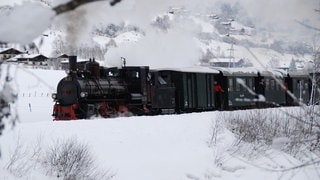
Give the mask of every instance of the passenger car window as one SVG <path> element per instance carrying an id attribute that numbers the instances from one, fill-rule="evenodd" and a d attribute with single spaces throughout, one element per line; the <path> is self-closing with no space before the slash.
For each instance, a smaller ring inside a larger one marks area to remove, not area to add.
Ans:
<path id="1" fill-rule="evenodd" d="M 234 90 L 234 88 L 233 85 L 234 87 L 233 83 L 233 79 L 231 78 L 228 79 L 229 83 L 229 90 L 232 91 Z"/>

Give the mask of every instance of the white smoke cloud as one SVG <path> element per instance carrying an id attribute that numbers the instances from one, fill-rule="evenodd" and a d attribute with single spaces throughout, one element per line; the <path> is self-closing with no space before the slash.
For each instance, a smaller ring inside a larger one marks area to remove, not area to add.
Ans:
<path id="1" fill-rule="evenodd" d="M 90 23 L 88 23 L 88 19 L 87 15 L 88 11 L 85 9 L 80 8 L 73 11 L 68 12 L 60 15 L 55 18 L 55 24 L 58 25 L 61 30 L 65 32 L 65 37 L 66 45 L 68 49 L 66 50 L 67 54 L 74 55 L 76 55 L 76 51 L 79 46 L 89 40 L 91 33 Z"/>
<path id="2" fill-rule="evenodd" d="M 127 65 L 144 65 L 152 67 L 150 68 L 173 67 L 182 67 L 193 66 L 197 61 L 200 57 L 200 52 L 196 44 L 195 39 L 191 38 L 191 34 L 182 33 L 179 31 L 171 31 L 165 34 L 154 32 L 136 42 L 124 45 L 115 49 L 111 49 L 105 56 L 106 60 L 106 64 L 110 66 L 121 66 L 120 57 L 125 57 L 127 60 Z"/>
<path id="3" fill-rule="evenodd" d="M 175 26 L 180 26 L 180 28 L 175 28 L 170 34 L 156 34 L 150 24 L 151 19 L 164 12 L 167 12 L 169 7 L 184 7 L 192 13 L 197 14 L 215 13 L 215 11 L 219 11 L 219 4 L 228 2 L 233 5 L 237 3 L 241 5 L 245 12 L 254 19 L 257 28 L 269 28 L 287 34 L 293 39 L 312 39 L 307 35 L 309 30 L 295 22 L 295 20 L 302 21 L 308 18 L 312 22 L 318 23 L 319 14 L 315 13 L 314 10 L 319 4 L 318 0 L 300 1 L 302 0 L 271 0 L 267 1 L 257 0 L 205 0 L 201 1 L 177 0 L 173 1 L 167 0 L 160 1 L 154 0 L 125 0 L 114 8 L 108 8 L 103 14 L 99 10 L 100 17 L 105 17 L 112 22 L 121 22 L 125 21 L 140 27 L 146 32 L 146 37 L 140 42 L 130 45 L 109 51 L 106 57 L 108 62 L 111 63 L 113 59 L 120 64 L 119 56 L 123 56 L 127 57 L 129 62 L 136 63 L 140 65 L 149 65 L 160 66 L 163 62 L 162 66 L 166 66 L 170 65 L 174 66 L 186 64 L 190 65 L 200 58 L 200 53 L 193 39 L 195 35 L 194 29 L 190 28 L 195 25 L 190 20 L 191 24 L 176 22 Z"/>
<path id="4" fill-rule="evenodd" d="M 97 20 L 100 19 L 105 18 L 107 22 L 117 23 L 126 22 L 138 26 L 145 32 L 145 36 L 137 42 L 128 44 L 122 44 L 115 48 L 108 51 L 105 57 L 107 65 L 113 65 L 120 66 L 121 64 L 120 57 L 125 57 L 127 60 L 127 65 L 147 65 L 154 68 L 163 67 L 182 67 L 194 65 L 197 62 L 201 55 L 194 38 L 196 32 L 191 20 L 177 20 L 171 29 L 167 33 L 159 32 L 159 30 L 151 26 L 152 19 L 154 19 L 157 15 L 162 14 L 168 11 L 170 7 L 185 7 L 186 1 L 180 0 L 172 2 L 168 0 L 160 1 L 150 0 L 152 1 L 140 0 L 125 0 L 118 5 L 111 8 L 107 6 L 104 7 L 100 6 L 100 8 L 107 8 L 103 12 L 100 10 L 93 13 L 94 17 L 98 17 Z"/>

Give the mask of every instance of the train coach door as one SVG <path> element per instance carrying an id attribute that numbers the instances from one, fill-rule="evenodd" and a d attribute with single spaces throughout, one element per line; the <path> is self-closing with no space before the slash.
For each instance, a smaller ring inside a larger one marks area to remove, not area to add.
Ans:
<path id="1" fill-rule="evenodd" d="M 219 85 L 220 85 L 223 91 L 219 96 L 221 97 L 216 97 L 218 96 L 216 92 L 214 97 L 215 105 L 215 109 L 222 110 L 228 109 L 228 78 L 221 73 L 223 72 L 220 72 L 220 74 L 216 76 L 215 75 L 214 81 Z"/>
<path id="2" fill-rule="evenodd" d="M 222 95 L 222 110 L 228 109 L 228 98 L 229 100 L 228 95 L 228 78 L 226 76 L 222 76 L 221 79 L 221 84 L 222 88 L 224 91 L 224 93 Z"/>
<path id="3" fill-rule="evenodd" d="M 212 74 L 206 74 L 206 92 L 207 96 L 206 98 L 207 106 L 209 109 L 213 109 L 214 107 L 214 89 L 211 87 L 214 87 L 214 75 Z"/>
<path id="4" fill-rule="evenodd" d="M 195 84 L 196 80 L 195 79 L 195 74 L 193 73 L 183 73 L 183 79 L 182 77 L 183 85 L 183 97 L 184 101 L 183 105 L 183 109 L 188 112 L 188 111 L 192 111 L 196 106 L 195 105 L 195 94 L 196 96 Z"/>
<path id="5" fill-rule="evenodd" d="M 173 81 L 173 75 L 172 77 L 173 72 L 169 71 L 158 71 L 152 73 L 152 77 L 151 79 L 152 83 L 151 94 L 152 95 L 151 100 L 151 105 L 153 109 L 157 109 L 160 110 L 160 113 L 165 114 L 171 114 L 175 112 L 176 104 L 176 99 L 175 95 L 176 91 L 175 85 Z"/>
<path id="6" fill-rule="evenodd" d="M 285 86 L 286 90 L 291 91 L 289 92 L 294 93 L 293 88 L 293 78 L 289 76 L 285 78 Z M 288 106 L 294 105 L 294 100 L 288 93 L 287 91 L 285 95 L 286 101 L 286 105 L 290 105 Z"/>
<path id="7" fill-rule="evenodd" d="M 261 95 L 264 96 L 260 98 L 266 99 L 265 98 L 265 81 L 264 77 L 263 77 L 259 75 L 257 75 L 259 76 L 255 78 L 255 92 L 257 95 Z M 258 96 L 257 98 L 259 98 Z"/>

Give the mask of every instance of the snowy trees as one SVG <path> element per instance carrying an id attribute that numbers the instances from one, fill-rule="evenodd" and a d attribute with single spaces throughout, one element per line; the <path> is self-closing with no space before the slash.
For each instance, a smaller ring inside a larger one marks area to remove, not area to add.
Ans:
<path id="1" fill-rule="evenodd" d="M 11 115 L 10 103 L 14 103 L 17 97 L 12 87 L 12 77 L 10 77 L 10 72 L 9 74 L 10 66 L 5 66 L 8 67 L 4 69 L 2 64 L 0 63 L 0 87 L 0 136 L 2 133 L 3 128 L 4 130 L 5 125 L 4 121 L 7 119 L 10 119 L 12 124 L 14 124 L 16 120 L 17 117 L 13 116 L 9 116 Z M 0 154 L 1 156 L 1 152 Z"/>
<path id="2" fill-rule="evenodd" d="M 156 17 L 156 18 L 152 24 L 154 26 L 165 32 L 167 32 L 171 25 L 170 24 L 170 19 L 168 15 L 162 15 L 164 16 L 160 16 Z"/>
<path id="3" fill-rule="evenodd" d="M 319 41 L 320 37 L 320 33 L 316 35 L 315 36 L 313 44 L 313 54 L 312 58 L 313 65 L 312 69 L 308 69 L 310 70 L 312 74 L 311 79 L 312 85 L 310 101 L 312 105 L 313 104 L 319 103 L 315 98 L 316 96 L 320 94 L 319 91 L 319 83 L 320 61 L 320 45 Z"/>
<path id="4" fill-rule="evenodd" d="M 308 115 L 305 121 L 304 122 L 308 124 L 309 124 L 310 130 L 311 131 L 315 131 L 319 136 L 317 138 L 320 142 L 320 115 L 318 107 L 320 99 L 319 100 L 320 92 L 320 86 L 319 82 L 320 78 L 319 73 L 320 75 L 320 45 L 319 41 L 320 37 L 320 31 L 318 27 L 306 26 L 308 28 L 313 32 L 315 32 L 315 34 L 313 38 L 312 50 L 312 54 L 313 68 L 309 70 L 311 74 L 310 77 L 311 85 L 310 100 L 309 104 L 311 105 L 310 107 L 306 108 Z M 320 11 L 316 10 L 317 14 L 318 13 Z"/>

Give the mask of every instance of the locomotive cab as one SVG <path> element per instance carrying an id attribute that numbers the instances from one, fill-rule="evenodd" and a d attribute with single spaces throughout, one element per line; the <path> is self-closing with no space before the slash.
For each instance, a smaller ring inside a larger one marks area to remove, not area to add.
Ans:
<path id="1" fill-rule="evenodd" d="M 150 98 L 149 83 L 148 79 L 149 67 L 145 66 L 129 66 L 127 67 L 123 67 L 120 71 L 120 76 L 124 78 L 123 79 L 127 86 L 129 93 L 130 91 L 129 107 L 130 111 L 131 111 L 135 114 L 144 114 L 149 111 L 150 105 Z"/>

